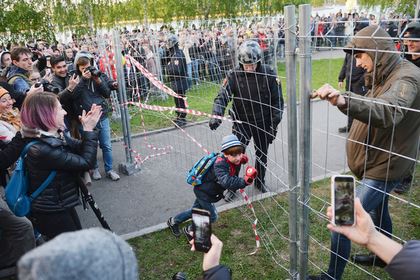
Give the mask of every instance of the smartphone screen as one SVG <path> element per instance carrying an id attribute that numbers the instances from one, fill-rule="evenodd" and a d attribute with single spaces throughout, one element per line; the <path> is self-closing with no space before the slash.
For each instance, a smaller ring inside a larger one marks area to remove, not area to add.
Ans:
<path id="1" fill-rule="evenodd" d="M 210 213 L 205 210 L 193 208 L 192 213 L 193 228 L 194 246 L 197 251 L 206 252 L 210 251 L 211 245 L 211 239 L 210 241 L 211 234 Z"/>
<path id="2" fill-rule="evenodd" d="M 353 176 L 344 176 L 334 176 L 332 179 L 332 189 L 333 207 L 334 211 L 333 216 L 333 223 L 336 225 L 353 225 L 355 222 L 355 214 L 354 203 L 355 193 L 354 195 L 355 187 L 355 180 Z"/>

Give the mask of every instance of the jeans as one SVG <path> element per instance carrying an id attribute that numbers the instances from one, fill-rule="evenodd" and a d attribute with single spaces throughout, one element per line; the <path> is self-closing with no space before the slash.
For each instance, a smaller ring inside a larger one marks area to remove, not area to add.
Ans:
<path id="1" fill-rule="evenodd" d="M 392 223 L 388 208 L 388 201 L 389 197 L 388 195 L 401 181 L 384 181 L 369 179 L 363 179 L 360 184 L 356 189 L 356 195 L 360 200 L 363 207 L 368 213 L 373 212 L 377 214 L 374 223 L 390 235 L 392 232 Z M 330 261 L 328 270 L 328 274 L 335 279 L 341 279 L 343 273 L 351 250 L 351 241 L 343 235 L 333 232 L 331 239 L 331 248 Z"/>
<path id="2" fill-rule="evenodd" d="M 98 137 L 99 143 L 99 147 L 101 148 L 103 155 L 104 166 L 105 172 L 108 172 L 112 170 L 113 166 L 112 148 L 111 141 L 110 126 L 109 119 L 110 118 L 106 117 L 102 119 L 101 119 L 96 126 L 97 129 L 99 129 L 99 133 Z M 95 168 L 97 168 L 99 163 L 95 162 Z"/>
<path id="3" fill-rule="evenodd" d="M 198 84 L 199 78 L 199 61 L 196 59 L 192 59 L 191 65 L 192 67 L 192 76 L 195 84 Z"/>
<path id="4" fill-rule="evenodd" d="M 190 64 L 187 64 L 187 68 L 188 84 L 188 88 L 191 88 L 192 84 L 192 63 L 188 63 Z"/>
<path id="5" fill-rule="evenodd" d="M 174 217 L 174 223 L 179 224 L 186 221 L 192 217 L 192 208 L 193 208 L 197 208 L 206 210 L 210 212 L 210 222 L 213 223 L 217 220 L 218 217 L 216 208 L 213 203 L 207 202 L 198 198 L 197 197 L 193 204 L 191 209 L 189 209 L 185 211 L 180 213 Z"/>

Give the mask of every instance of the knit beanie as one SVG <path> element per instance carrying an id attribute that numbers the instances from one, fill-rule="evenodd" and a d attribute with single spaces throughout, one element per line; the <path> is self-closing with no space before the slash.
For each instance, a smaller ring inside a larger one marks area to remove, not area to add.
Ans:
<path id="1" fill-rule="evenodd" d="M 236 135 L 230 134 L 232 135 L 228 135 L 224 137 L 223 138 L 222 143 L 221 152 L 223 152 L 228 149 L 235 146 L 242 146 L 242 144 L 239 140 Z"/>
<path id="2" fill-rule="evenodd" d="M 122 238 L 107 230 L 99 228 L 92 228 L 83 230 L 61 234 L 50 241 L 25 254 L 18 262 L 18 279 L 23 280 L 33 280 L 37 279 L 50 280 L 56 279 L 65 280 L 81 279 L 88 280 L 135 280 L 139 279 L 136 258 L 132 249 Z"/>

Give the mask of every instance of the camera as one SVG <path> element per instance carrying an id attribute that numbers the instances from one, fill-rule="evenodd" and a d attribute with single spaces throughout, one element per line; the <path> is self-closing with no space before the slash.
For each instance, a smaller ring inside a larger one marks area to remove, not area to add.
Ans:
<path id="1" fill-rule="evenodd" d="M 35 85 L 35 87 L 40 87 L 42 85 L 44 87 L 44 91 L 49 92 L 51 92 L 57 94 L 61 91 L 60 90 L 59 88 L 52 85 L 47 81 L 43 80 L 40 81 L 42 82 L 37 82 Z"/>
<path id="2" fill-rule="evenodd" d="M 85 69 L 89 71 L 90 71 L 91 75 L 96 77 L 100 77 L 102 73 L 99 71 L 101 70 L 99 70 L 93 66 L 89 66 L 89 67 Z"/>

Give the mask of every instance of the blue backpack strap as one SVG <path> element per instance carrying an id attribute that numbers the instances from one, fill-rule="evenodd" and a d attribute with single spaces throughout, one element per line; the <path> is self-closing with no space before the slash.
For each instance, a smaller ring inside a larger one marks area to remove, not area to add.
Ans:
<path id="1" fill-rule="evenodd" d="M 56 175 L 56 171 L 52 171 L 47 178 L 36 191 L 31 194 L 30 197 L 31 201 L 41 194 L 45 189 L 51 182 L 55 177 Z"/>
<path id="2" fill-rule="evenodd" d="M 47 187 L 55 177 L 56 175 L 56 171 L 52 171 L 47 178 L 35 192 L 34 191 L 30 197 L 31 201 L 34 199 Z M 39 141 L 35 140 L 33 141 L 32 141 L 27 144 L 26 145 L 20 155 L 22 161 L 23 161 L 25 156 L 27 152 L 31 146 L 37 143 L 39 143 Z M 24 162 L 22 162 L 22 167 L 23 165 L 24 167 Z"/>
<path id="3" fill-rule="evenodd" d="M 21 158 L 23 159 L 25 156 L 30 147 L 35 144 L 39 142 L 40 141 L 35 140 L 33 141 L 32 141 L 25 145 L 25 146 L 20 155 Z"/>

